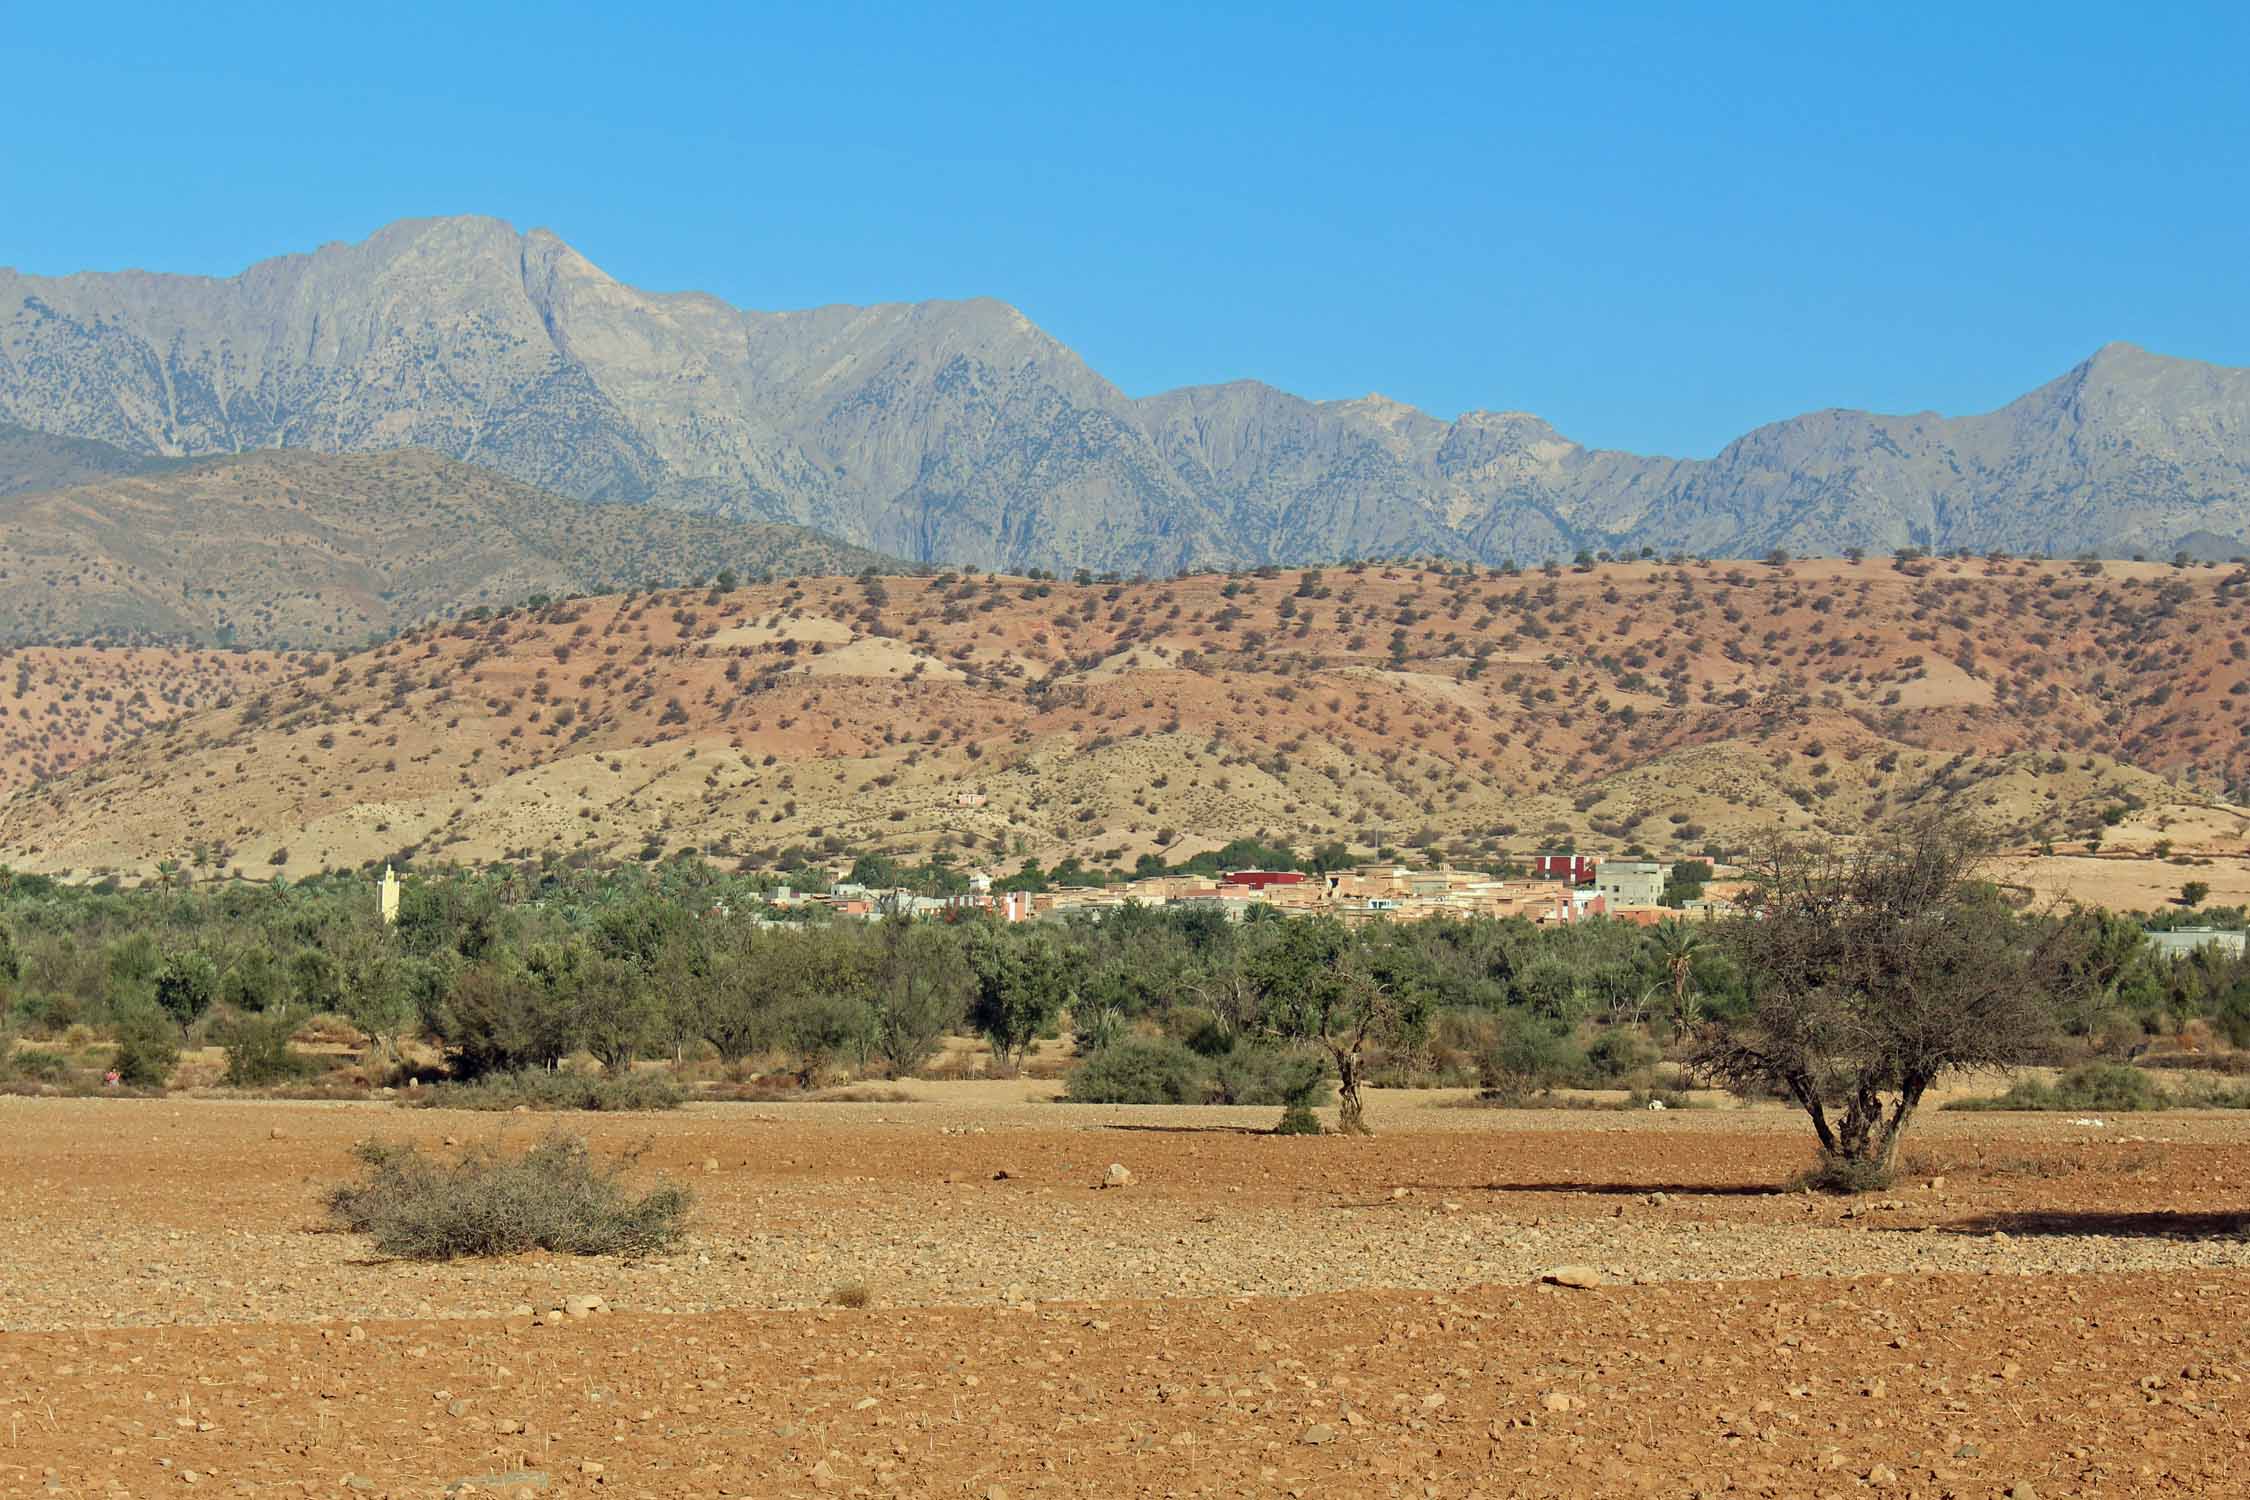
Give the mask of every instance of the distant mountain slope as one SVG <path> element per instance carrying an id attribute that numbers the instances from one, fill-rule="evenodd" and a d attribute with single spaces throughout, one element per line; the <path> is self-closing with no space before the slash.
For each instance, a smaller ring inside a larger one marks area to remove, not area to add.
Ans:
<path id="1" fill-rule="evenodd" d="M 965 862 L 1174 859 L 1243 835 L 1445 852 L 1469 863 L 1571 837 L 1581 848 L 1696 853 L 1715 841 L 1734 848 L 1776 825 L 1850 833 L 1914 808 L 1953 807 L 2016 838 L 2083 850 L 2240 854 L 2250 823 L 2249 755 L 2236 706 L 2250 699 L 2250 569 L 1947 560 L 1912 564 L 1622 565 L 1517 577 L 1388 566 L 1112 585 L 969 576 L 839 578 L 590 599 L 428 629 L 243 692 L 0 804 L 0 864 L 43 871 L 142 870 L 201 850 L 251 878 L 393 857 L 652 859 L 687 847 L 764 862 L 786 848 L 956 852 Z M 2158 871 L 2176 889 L 2193 867 Z"/>
<path id="2" fill-rule="evenodd" d="M 17 647 L 0 646 L 0 798 L 115 750 L 151 727 L 232 704 L 236 697 L 262 691 L 307 669 L 313 658 L 243 650 Z"/>
<path id="3" fill-rule="evenodd" d="M 473 607 L 515 604 L 535 594 L 567 595 L 718 576 L 842 572 L 898 562 L 790 526 L 746 523 L 647 507 L 578 504 L 423 449 L 361 455 L 273 451 L 187 463 L 45 493 L 0 497 L 0 641 L 150 640 L 267 646 L 357 646 L 375 635 Z"/>
<path id="4" fill-rule="evenodd" d="M 0 496 L 60 488 L 102 478 L 147 471 L 162 466 L 163 461 L 90 439 L 59 436 L 0 421 Z"/>
<path id="5" fill-rule="evenodd" d="M 268 260 L 226 280 L 133 272 L 45 278 L 0 271 L 0 416 L 153 455 L 198 455 L 279 446 L 350 452 L 423 445 L 578 499 L 641 501 L 807 525 L 857 544 L 917 559 L 994 566 L 1167 571 L 1188 563 L 1296 562 L 1407 552 L 1529 562 L 1586 548 L 1735 555 L 1909 545 L 2104 554 L 2250 551 L 2250 374 L 2114 346 L 1996 413 L 1958 418 L 1820 411 L 1751 432 L 1706 462 L 1588 450 L 1524 413 L 1471 412 L 1450 423 L 1383 399 L 1313 403 L 1249 381 L 1130 399 L 1010 307 L 987 300 L 755 313 L 697 294 L 646 294 L 611 279 L 551 233 L 466 217 L 398 222 L 360 243 Z"/>

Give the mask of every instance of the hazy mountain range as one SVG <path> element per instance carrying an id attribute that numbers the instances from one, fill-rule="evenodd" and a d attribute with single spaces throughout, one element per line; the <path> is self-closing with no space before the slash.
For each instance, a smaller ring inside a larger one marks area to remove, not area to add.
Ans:
<path id="1" fill-rule="evenodd" d="M 0 645 L 55 641 L 170 642 L 271 647 L 356 647 L 372 637 L 479 606 L 508 606 L 538 595 L 567 596 L 721 577 L 898 570 L 900 560 L 841 544 L 805 528 L 620 504 L 585 505 L 423 449 L 344 455 L 272 450 L 197 460 L 158 461 L 121 473 L 127 454 L 76 439 L 64 451 L 20 441 L 20 451 L 45 453 L 52 474 L 78 464 L 98 475 L 67 487 L 0 495 Z M 0 432 L 0 463 L 12 451 Z"/>
<path id="2" fill-rule="evenodd" d="M 1128 570 L 1413 553 L 1523 562 L 1600 548 L 1739 554 L 1907 545 L 2074 552 L 2250 551 L 2250 372 L 2166 358 L 2117 344 L 1995 413 L 1960 418 L 1822 411 L 1754 430 L 1705 462 L 1584 449 L 1530 414 L 1473 412 L 1448 422 L 1382 398 L 1317 403 L 1250 381 L 1129 398 L 1012 308 L 991 299 L 759 313 L 694 293 L 644 293 L 610 278 L 550 232 L 461 217 L 396 223 L 362 242 L 264 261 L 227 280 L 130 272 L 45 278 L 0 271 L 0 416 L 41 433 L 98 440 L 148 457 L 208 455 L 279 446 L 352 453 L 420 445 L 577 499 L 644 502 L 810 526 L 848 542 L 922 561 Z"/>

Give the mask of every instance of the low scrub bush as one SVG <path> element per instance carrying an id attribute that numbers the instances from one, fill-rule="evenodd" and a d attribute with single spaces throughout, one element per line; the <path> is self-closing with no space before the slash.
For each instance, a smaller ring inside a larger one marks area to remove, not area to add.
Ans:
<path id="1" fill-rule="evenodd" d="M 1213 1070 L 1209 1060 L 1179 1041 L 1166 1037 L 1128 1037 L 1106 1046 L 1073 1069 L 1068 1076 L 1064 1097 L 1068 1102 L 1110 1104 L 1202 1104 L 1211 1087 Z"/>
<path id="2" fill-rule="evenodd" d="M 1213 1083 L 1216 1103 L 1250 1106 L 1310 1107 L 1332 1073 L 1328 1059 L 1312 1051 L 1240 1044 L 1216 1060 Z"/>
<path id="3" fill-rule="evenodd" d="M 1890 1164 L 1850 1158 L 1823 1152 L 1815 1165 L 1786 1184 L 1789 1191 L 1810 1191 L 1844 1195 L 1854 1195 L 1887 1190 L 1894 1184 L 1896 1174 Z"/>
<path id="4" fill-rule="evenodd" d="M 1480 1061 L 1478 1103 L 1503 1107 L 1521 1104 L 1542 1093 L 1574 1082 L 1586 1074 L 1586 1056 L 1564 1027 L 1520 1011 L 1503 1013 L 1491 1048 Z"/>
<path id="5" fill-rule="evenodd" d="M 297 1051 L 290 1045 L 296 1022 L 281 1011 L 241 1016 L 227 1027 L 222 1045 L 227 1064 L 221 1081 L 228 1086 L 261 1088 L 305 1079 L 324 1071 L 320 1061 Z"/>
<path id="6" fill-rule="evenodd" d="M 128 1011 L 116 1025 L 116 1045 L 111 1064 L 124 1086 L 139 1089 L 163 1089 L 179 1064 L 180 1050 L 177 1028 L 167 1015 L 150 1004 Z"/>
<path id="7" fill-rule="evenodd" d="M 71 1079 L 74 1071 L 67 1057 L 60 1053 L 48 1049 L 27 1048 L 8 1054 L 0 1044 L 0 1077 L 12 1076 L 40 1083 L 61 1083 Z"/>
<path id="8" fill-rule="evenodd" d="M 1999 1096 L 1954 1101 L 1946 1107 L 1955 1110 L 2104 1112 L 2115 1113 L 2163 1110 L 2173 1103 L 2151 1078 L 2132 1066 L 2114 1063 L 2086 1063 L 2066 1071 L 2053 1086 L 2033 1080 L 2020 1080 Z"/>
<path id="9" fill-rule="evenodd" d="M 468 1082 L 446 1082 L 413 1091 L 401 1101 L 412 1106 L 487 1111 L 511 1111 L 519 1106 L 535 1112 L 562 1111 L 619 1112 L 665 1110 L 679 1107 L 685 1096 L 672 1080 L 660 1073 L 637 1071 L 620 1075 L 586 1074 L 569 1071 L 526 1070 L 488 1075 Z"/>
<path id="10" fill-rule="evenodd" d="M 621 1166 L 596 1162 L 582 1139 L 554 1133 L 519 1156 L 507 1157 L 488 1147 L 472 1147 L 454 1162 L 435 1159 L 411 1144 L 361 1143 L 354 1152 L 366 1170 L 358 1181 L 332 1189 L 326 1200 L 331 1218 L 344 1228 L 371 1236 L 378 1254 L 399 1259 L 430 1261 L 511 1255 L 535 1249 L 567 1254 L 636 1256 L 664 1249 L 680 1236 L 691 1197 L 683 1188 L 665 1184 L 636 1197 L 623 1182 Z"/>
<path id="11" fill-rule="evenodd" d="M 1599 1084 L 1613 1085 L 1635 1074 L 1654 1067 L 1661 1059 L 1661 1051 L 1651 1039 L 1635 1031 L 1615 1027 L 1604 1030 L 1586 1049 L 1585 1056 L 1589 1076 Z"/>

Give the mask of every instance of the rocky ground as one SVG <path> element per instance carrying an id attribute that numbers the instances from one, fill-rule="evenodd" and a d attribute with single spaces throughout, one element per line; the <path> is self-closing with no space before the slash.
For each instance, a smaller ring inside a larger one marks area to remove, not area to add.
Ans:
<path id="1" fill-rule="evenodd" d="M 2250 1432 L 2240 1379 L 2250 1368 L 2250 1119 L 2176 1113 L 2076 1126 L 2059 1117 L 1930 1114 L 1916 1128 L 1910 1177 L 1887 1197 L 1853 1202 L 1774 1192 L 1808 1157 L 1804 1126 L 1783 1110 L 1507 1112 L 1446 1108 L 1446 1095 L 1377 1096 L 1373 1141 L 1254 1135 L 1270 1111 L 1080 1109 L 976 1084 L 916 1086 L 914 1103 L 696 1107 L 676 1115 L 574 1119 L 598 1145 L 696 1189 L 694 1233 L 675 1253 L 644 1263 L 539 1257 L 428 1268 L 375 1261 L 359 1238 L 325 1231 L 318 1202 L 360 1138 L 528 1139 L 545 1121 L 350 1105 L 0 1099 L 0 1494 L 134 1494 L 190 1484 L 246 1493 L 429 1495 L 455 1489 L 667 1495 L 1695 1495 L 2217 1495 L 2250 1493 L 2234 1459 Z M 1590 1267 L 1603 1285 L 1579 1290 L 1541 1284 L 1559 1266 Z M 549 1318 L 575 1296 L 603 1309 Z"/>

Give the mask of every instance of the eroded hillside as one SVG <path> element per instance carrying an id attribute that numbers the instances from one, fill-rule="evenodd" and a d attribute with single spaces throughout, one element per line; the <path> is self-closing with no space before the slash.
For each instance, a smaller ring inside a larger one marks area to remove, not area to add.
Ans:
<path id="1" fill-rule="evenodd" d="M 650 858 L 685 848 L 760 860 L 791 844 L 1128 860 L 1144 850 L 1190 851 L 1242 834 L 1485 852 L 1571 835 L 1597 846 L 1693 851 L 1782 822 L 1849 831 L 1887 813 L 1940 801 L 1978 813 L 2018 837 L 2239 851 L 2247 825 L 2224 798 L 2250 777 L 2250 573 L 2238 568 L 1977 562 L 1621 565 L 1541 576 L 1380 566 L 1138 583 L 1051 583 L 991 576 L 818 580 L 586 599 L 426 630 L 148 734 L 107 759 L 16 798 L 0 818 L 0 857 L 42 870 L 141 869 L 203 849 L 248 875 L 346 865 L 399 852 L 462 860 L 549 852 Z"/>

